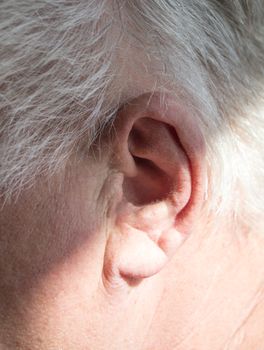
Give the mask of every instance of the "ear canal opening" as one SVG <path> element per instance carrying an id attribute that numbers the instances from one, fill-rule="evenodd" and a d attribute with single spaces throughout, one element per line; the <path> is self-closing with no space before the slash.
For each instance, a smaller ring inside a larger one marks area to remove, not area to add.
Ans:
<path id="1" fill-rule="evenodd" d="M 123 185 L 123 191 L 124 195 L 128 202 L 129 202 L 136 206 L 141 206 L 161 201 L 167 198 L 171 192 L 173 187 L 171 179 L 167 176 L 165 172 L 157 166 L 151 160 L 135 156 L 133 158 L 138 170 L 137 176 L 130 178 L 125 178 Z"/>

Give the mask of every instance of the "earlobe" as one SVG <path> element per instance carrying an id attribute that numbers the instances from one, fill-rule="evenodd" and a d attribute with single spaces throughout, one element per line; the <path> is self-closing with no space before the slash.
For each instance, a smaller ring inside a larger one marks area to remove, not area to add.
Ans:
<path id="1" fill-rule="evenodd" d="M 140 279 L 152 276 L 160 271 L 188 235 L 194 225 L 196 216 L 199 212 L 203 201 L 205 169 L 205 156 L 203 139 L 194 117 L 168 97 L 161 99 L 157 93 L 155 96 L 144 95 L 126 105 L 120 110 L 115 123 L 115 137 L 113 141 L 113 153 L 112 166 L 124 175 L 123 188 L 123 199 L 116 213 L 116 228 L 110 236 L 106 250 L 105 263 L 106 271 L 112 276 L 128 279 Z"/>
<path id="2" fill-rule="evenodd" d="M 141 207 L 137 207 L 131 204 L 122 205 L 122 210 L 119 214 L 116 224 L 116 229 L 115 234 L 110 237 L 108 242 L 107 253 L 105 257 L 105 265 L 108 277 L 116 281 L 119 277 L 128 280 L 137 280 L 149 277 L 159 272 L 166 264 L 175 250 L 181 243 L 185 236 L 175 228 L 175 209 L 168 200 Z"/>

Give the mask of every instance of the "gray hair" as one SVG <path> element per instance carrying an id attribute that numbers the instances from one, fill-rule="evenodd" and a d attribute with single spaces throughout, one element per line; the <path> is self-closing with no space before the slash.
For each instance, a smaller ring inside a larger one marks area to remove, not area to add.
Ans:
<path id="1" fill-rule="evenodd" d="M 198 119 L 207 144 L 208 180 L 208 194 L 211 210 L 219 214 L 228 213 L 233 218 L 250 226 L 263 214 L 264 144 L 264 8 L 262 0 L 234 0 L 230 1 L 210 0 L 77 0 L 73 1 L 51 0 L 8 0 L 0 2 L 0 144 L 1 154 L 0 185 L 1 195 L 6 199 L 33 184 L 39 175 L 51 176 L 58 171 L 62 171 L 70 157 L 85 143 L 87 151 L 102 129 L 112 122 L 120 106 L 129 99 L 145 92 L 159 91 L 173 94 L 175 98 L 186 103 Z"/>

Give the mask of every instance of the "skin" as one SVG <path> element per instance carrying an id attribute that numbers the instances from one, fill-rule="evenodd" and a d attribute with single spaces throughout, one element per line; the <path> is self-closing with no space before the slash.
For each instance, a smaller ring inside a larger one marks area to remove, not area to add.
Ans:
<path id="1" fill-rule="evenodd" d="M 138 113 L 133 108 L 126 111 L 126 119 L 120 117 L 116 125 L 116 138 L 106 137 L 100 148 L 100 158 L 94 150 L 95 158 L 83 153 L 71 159 L 65 172 L 51 179 L 39 178 L 35 186 L 21 194 L 17 201 L 5 205 L 1 212 L 0 277 L 0 338 L 3 349 L 74 349 L 78 350 L 95 349 L 157 350 L 176 349 L 184 350 L 235 349 L 259 350 L 264 342 L 263 331 L 264 327 L 263 280 L 264 275 L 263 238 L 255 232 L 249 232 L 242 228 L 234 235 L 232 222 L 224 219 L 220 231 L 213 230 L 212 219 L 200 205 L 203 201 L 202 169 L 203 155 L 200 147 L 196 158 L 195 147 L 190 147 L 195 138 L 190 138 L 191 144 L 186 143 L 182 150 L 162 125 L 147 119 L 142 122 L 141 111 L 145 117 L 145 97 L 138 102 Z M 131 179 L 137 178 L 136 183 L 149 184 L 148 169 L 140 172 L 133 162 L 127 148 L 128 136 L 135 125 L 148 142 L 138 149 L 138 139 L 129 139 L 131 153 L 155 159 L 166 171 L 168 182 L 181 199 L 178 203 L 171 194 L 160 192 L 165 177 L 157 175 L 149 190 L 157 194 L 159 201 L 155 204 L 142 202 L 141 192 Z M 177 192 L 178 177 L 173 183 L 168 163 L 186 170 L 181 192 Z M 146 122 L 156 136 L 157 149 L 152 145 L 149 135 L 142 131 Z M 186 167 L 184 155 L 191 149 L 191 163 L 197 167 Z M 194 182 L 195 191 L 189 192 L 188 181 Z M 158 119 L 160 111 L 154 103 L 154 109 Z M 140 201 L 140 206 L 130 203 Z M 176 154 L 173 159 L 170 149 Z M 170 124 L 169 115 L 166 123 Z"/>

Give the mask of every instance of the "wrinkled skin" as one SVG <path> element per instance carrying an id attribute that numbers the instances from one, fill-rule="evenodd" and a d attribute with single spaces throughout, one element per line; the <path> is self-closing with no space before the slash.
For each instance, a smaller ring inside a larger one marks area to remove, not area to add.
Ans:
<path id="1" fill-rule="evenodd" d="M 236 349 L 243 350 L 260 349 L 264 341 L 264 321 L 263 278 L 264 274 L 263 241 L 256 233 L 241 232 L 241 236 L 233 235 L 228 222 L 223 223 L 223 230 L 216 232 L 204 232 L 209 219 L 202 212 L 191 226 L 190 232 L 164 261 L 163 251 L 153 249 L 145 235 L 133 231 L 126 245 L 125 224 L 132 228 L 156 231 L 152 228 L 165 225 L 170 221 L 170 211 L 164 211 L 161 216 L 159 207 L 149 222 L 144 213 L 138 216 L 137 208 L 125 205 L 123 187 L 124 173 L 113 166 L 111 148 L 105 148 L 101 159 L 85 156 L 70 162 L 65 174 L 53 178 L 49 181 L 39 178 L 37 184 L 31 189 L 23 192 L 16 202 L 5 205 L 1 213 L 0 274 L 1 278 L 0 301 L 0 337 L 3 349 L 35 350 L 66 349 L 84 350 L 89 349 L 178 350 Z M 152 253 L 155 260 L 148 259 Z M 166 244 L 170 247 L 170 239 Z"/>
<path id="2" fill-rule="evenodd" d="M 144 349 L 222 349 L 224 344 L 233 334 L 243 315 L 241 307 L 247 312 L 247 308 L 254 302 L 255 292 L 259 288 L 263 271 L 261 267 L 262 258 L 256 237 L 243 238 L 239 244 L 229 232 L 204 237 L 198 233 L 184 243 L 174 258 L 161 273 L 137 284 L 109 285 L 103 282 L 102 270 L 106 243 L 106 231 L 112 229 L 112 224 L 105 218 L 107 186 L 99 195 L 104 180 L 89 174 L 93 171 L 84 167 L 67 179 L 64 191 L 60 192 L 55 184 L 49 191 L 44 183 L 34 195 L 30 192 L 10 210 L 6 209 L 4 219 L 4 235 L 13 232 L 6 247 L 2 247 L 1 274 L 9 272 L 4 262 L 12 263 L 13 275 L 8 281 L 1 279 L 3 293 L 8 290 L 1 298 L 1 317 L 3 324 L 1 335 L 12 349 L 141 349 L 144 341 Z M 245 345 L 234 349 L 256 349 L 263 341 L 261 329 L 263 325 L 263 306 L 260 305 L 245 324 Z M 13 253 L 12 259 L 6 255 L 11 249 Z M 86 183 L 88 175 L 90 187 Z"/>

